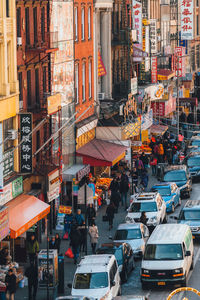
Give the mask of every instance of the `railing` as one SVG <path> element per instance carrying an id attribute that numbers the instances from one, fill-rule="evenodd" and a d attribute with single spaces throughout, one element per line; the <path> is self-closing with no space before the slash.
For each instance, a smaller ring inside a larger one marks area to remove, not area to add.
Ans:
<path id="1" fill-rule="evenodd" d="M 43 49 L 48 49 L 57 48 L 58 46 L 58 32 L 40 32 L 42 31 L 36 33 L 32 33 L 27 36 L 26 37 L 26 51 L 36 49 L 40 50 Z"/>

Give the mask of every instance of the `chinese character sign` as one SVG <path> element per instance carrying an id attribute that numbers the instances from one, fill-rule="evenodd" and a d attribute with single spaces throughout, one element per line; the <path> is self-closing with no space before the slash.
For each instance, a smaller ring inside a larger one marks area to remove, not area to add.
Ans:
<path id="1" fill-rule="evenodd" d="M 185 47 L 176 47 L 175 50 L 175 66 L 176 78 L 177 76 L 180 77 L 185 77 L 186 71 L 186 62 L 185 51 Z"/>
<path id="2" fill-rule="evenodd" d="M 32 173 L 32 133 L 31 135 L 32 129 L 32 114 L 30 113 L 23 113 L 25 114 L 20 114 L 20 126 L 21 140 L 25 140 L 24 141 L 21 145 L 21 169 L 21 173 Z"/>
<path id="3" fill-rule="evenodd" d="M 137 39 L 140 44 L 142 44 L 142 4 L 139 2 L 135 0 L 133 0 L 133 19 L 134 29 L 136 29 L 137 33 Z"/>
<path id="4" fill-rule="evenodd" d="M 181 39 L 184 40 L 192 40 L 193 38 L 193 29 L 194 31 L 193 24 L 193 0 L 181 0 Z"/>
<path id="5" fill-rule="evenodd" d="M 151 19 L 150 22 L 150 38 L 151 44 L 150 42 L 151 50 L 151 54 L 156 54 L 157 52 L 157 20 L 155 19 Z"/>
<path id="6" fill-rule="evenodd" d="M 151 82 L 153 83 L 157 83 L 157 57 L 155 56 L 156 57 L 152 57 L 151 60 Z"/>

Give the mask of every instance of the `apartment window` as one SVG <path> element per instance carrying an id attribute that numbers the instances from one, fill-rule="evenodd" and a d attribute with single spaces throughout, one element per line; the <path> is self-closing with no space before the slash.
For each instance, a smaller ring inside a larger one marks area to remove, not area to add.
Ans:
<path id="1" fill-rule="evenodd" d="M 79 64 L 76 64 L 75 67 L 75 102 L 78 103 L 79 101 Z"/>
<path id="2" fill-rule="evenodd" d="M 42 41 L 45 41 L 45 7 L 42 7 L 41 12 L 41 33 Z"/>
<path id="3" fill-rule="evenodd" d="M 47 67 L 45 67 L 47 66 L 43 67 L 43 92 L 44 96 L 47 91 L 47 75 L 46 77 L 47 73 Z"/>
<path id="4" fill-rule="evenodd" d="M 196 7 L 199 7 L 199 0 L 196 0 Z"/>
<path id="5" fill-rule="evenodd" d="M 34 43 L 37 43 L 38 42 L 37 27 L 38 26 L 37 21 L 37 7 L 34 7 L 33 12 L 34 27 Z"/>
<path id="6" fill-rule="evenodd" d="M 85 62 L 83 62 L 82 67 L 82 101 L 84 102 L 86 99 L 86 90 L 85 92 L 86 88 L 85 83 L 85 78 L 86 66 Z"/>
<path id="7" fill-rule="evenodd" d="M 26 8 L 25 9 L 25 23 L 26 37 L 26 44 L 28 44 L 29 46 L 30 42 L 30 31 L 29 16 L 29 7 L 28 7 Z"/>
<path id="8" fill-rule="evenodd" d="M 37 69 L 39 68 L 35 69 L 35 100 L 36 104 L 39 104 L 40 100 L 39 93 L 39 69 Z"/>
<path id="9" fill-rule="evenodd" d="M 19 88 L 19 101 L 23 101 L 23 93 L 22 78 L 22 72 L 19 72 L 18 74 Z"/>
<path id="10" fill-rule="evenodd" d="M 196 33 L 198 37 L 199 34 L 199 15 L 197 15 L 196 18 Z"/>
<path id="11" fill-rule="evenodd" d="M 74 15 L 75 21 L 75 41 L 78 41 L 78 7 L 75 7 Z"/>
<path id="12" fill-rule="evenodd" d="M 16 15 L 17 19 L 17 37 L 21 37 L 21 8 L 17 8 L 17 17 Z"/>
<path id="13" fill-rule="evenodd" d="M 10 17 L 10 8 L 9 6 L 10 2 L 9 4 L 10 0 L 6 0 L 6 17 Z"/>
<path id="14" fill-rule="evenodd" d="M 82 8 L 81 13 L 81 36 L 82 34 L 81 39 L 84 40 L 85 38 L 85 10 L 86 9 Z"/>
<path id="15" fill-rule="evenodd" d="M 31 70 L 28 70 L 27 73 L 27 101 L 28 107 L 31 107 Z"/>
<path id="16" fill-rule="evenodd" d="M 91 7 L 89 7 L 88 10 L 88 39 L 91 39 Z"/>
<path id="17" fill-rule="evenodd" d="M 89 98 L 92 98 L 92 61 L 89 61 L 89 83 L 88 81 L 89 85 Z"/>
<path id="18" fill-rule="evenodd" d="M 13 129 L 13 118 L 10 118 L 3 121 L 3 133 L 4 141 L 6 141 L 5 140 L 8 136 L 8 130 Z M 12 140 L 8 140 L 5 142 L 4 143 L 3 148 L 4 146 L 4 152 L 8 150 L 9 149 L 11 149 L 14 145 L 14 141 Z"/>

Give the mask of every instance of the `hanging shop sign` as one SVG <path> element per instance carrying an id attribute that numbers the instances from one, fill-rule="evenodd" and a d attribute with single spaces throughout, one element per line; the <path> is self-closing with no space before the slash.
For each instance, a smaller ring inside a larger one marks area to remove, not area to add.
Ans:
<path id="1" fill-rule="evenodd" d="M 14 169 L 14 153 L 13 148 L 3 153 L 3 176 L 4 178 L 9 176 L 9 175 L 13 173 Z"/>
<path id="2" fill-rule="evenodd" d="M 151 82 L 153 83 L 157 83 L 157 57 L 155 56 L 151 58 Z"/>
<path id="3" fill-rule="evenodd" d="M 150 45 L 151 49 L 150 50 L 151 54 L 156 54 L 157 52 L 157 20 L 155 19 L 150 19 Z"/>
<path id="4" fill-rule="evenodd" d="M 60 94 L 56 94 L 56 95 L 49 96 L 47 99 L 47 109 L 48 115 L 50 115 L 56 113 L 58 110 L 60 106 L 61 108 L 61 96 Z"/>
<path id="5" fill-rule="evenodd" d="M 2 129 L 3 131 L 2 125 L 2 121 L 0 124 L 0 161 L 2 162 L 3 160 L 3 134 Z M 3 193 L 3 174 L 4 164 L 5 163 L 1 163 L 0 168 L 0 194 Z"/>
<path id="6" fill-rule="evenodd" d="M 0 208 L 0 241 L 4 239 L 9 233 L 9 217 L 8 213 L 9 213 L 8 207 L 5 206 Z"/>
<path id="7" fill-rule="evenodd" d="M 77 172 L 76 177 L 77 181 L 81 181 L 81 179 L 85 176 L 87 176 L 90 172 L 90 165 L 86 165 L 85 167 L 81 169 Z"/>
<path id="8" fill-rule="evenodd" d="M 131 137 L 138 136 L 140 134 L 141 126 L 141 118 L 139 117 L 135 119 L 135 122 L 130 123 L 122 127 L 124 128 L 122 128 L 123 134 L 125 139 L 127 139 Z"/>
<path id="9" fill-rule="evenodd" d="M 142 44 L 134 44 L 133 47 L 133 61 L 136 62 L 142 62 L 143 58 L 148 56 L 148 52 L 147 54 L 146 52 L 142 50 Z"/>
<path id="10" fill-rule="evenodd" d="M 131 94 L 133 95 L 137 94 L 138 88 L 138 84 L 137 77 L 133 77 L 135 78 L 131 78 Z"/>
<path id="11" fill-rule="evenodd" d="M 20 159 L 21 157 L 20 166 L 21 170 L 19 171 L 23 174 L 28 174 L 32 173 L 32 134 L 30 134 L 32 131 L 32 114 L 30 113 L 23 113 L 21 114 L 20 115 L 20 129 L 21 141 L 24 140 L 24 141 L 21 146 L 21 151 Z"/>
<path id="12" fill-rule="evenodd" d="M 185 51 L 185 47 L 176 47 L 175 50 L 175 73 L 177 78 L 177 76 L 180 77 L 185 77 L 186 73 L 186 62 Z"/>
<path id="13" fill-rule="evenodd" d="M 194 29 L 193 26 L 193 13 L 194 15 L 193 8 L 193 0 L 181 0 L 180 7 L 181 5 L 181 39 L 184 40 L 192 40 L 193 38 L 193 33 Z"/>
<path id="14" fill-rule="evenodd" d="M 151 102 L 151 107 L 153 111 L 153 115 L 156 116 L 160 116 L 162 117 L 167 116 L 171 113 L 175 111 L 176 111 L 176 98 L 170 95 L 169 98 L 169 100 L 165 101 L 166 100 L 162 101 L 162 100 L 158 102 L 159 101 L 155 101 Z"/>
<path id="15" fill-rule="evenodd" d="M 56 170 L 52 172 L 48 175 L 48 190 L 47 194 L 48 202 L 50 202 L 54 200 L 59 197 L 60 191 L 60 183 L 59 170 Z"/>
<path id="16" fill-rule="evenodd" d="M 59 213 L 70 214 L 72 213 L 72 208 L 73 207 L 69 206 L 60 205 L 59 208 Z"/>
<path id="17" fill-rule="evenodd" d="M 145 29 L 145 49 L 146 53 L 150 53 L 150 41 L 149 43 L 150 33 L 149 26 L 146 26 Z M 149 57 L 146 57 L 145 60 L 145 70 L 147 73 L 150 69 L 150 62 L 151 62 Z"/>
<path id="18" fill-rule="evenodd" d="M 12 198 L 14 198 L 23 193 L 23 177 L 21 176 L 19 177 L 12 182 Z"/>
<path id="19" fill-rule="evenodd" d="M 141 120 L 141 130 L 143 131 L 148 129 L 153 123 L 153 112 L 151 108 L 148 113 L 142 115 Z"/>
<path id="20" fill-rule="evenodd" d="M 105 76 L 107 74 L 103 61 L 99 50 L 98 53 L 98 77 Z"/>
<path id="21" fill-rule="evenodd" d="M 135 0 L 133 0 L 133 17 L 134 29 L 136 29 L 137 33 L 137 39 L 140 44 L 142 44 L 142 4 L 139 2 Z"/>

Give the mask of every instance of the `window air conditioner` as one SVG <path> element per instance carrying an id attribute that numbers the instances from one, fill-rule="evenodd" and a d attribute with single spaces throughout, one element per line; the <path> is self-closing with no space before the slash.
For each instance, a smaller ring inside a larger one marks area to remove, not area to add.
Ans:
<path id="1" fill-rule="evenodd" d="M 22 44 L 22 37 L 17 37 L 17 46 L 21 46 Z"/>
<path id="2" fill-rule="evenodd" d="M 17 130 L 13 129 L 11 129 L 7 131 L 7 138 L 10 140 L 14 140 L 18 138 L 18 134 Z"/>
<path id="3" fill-rule="evenodd" d="M 105 98 L 105 93 L 98 93 L 98 100 L 104 100 Z"/>

